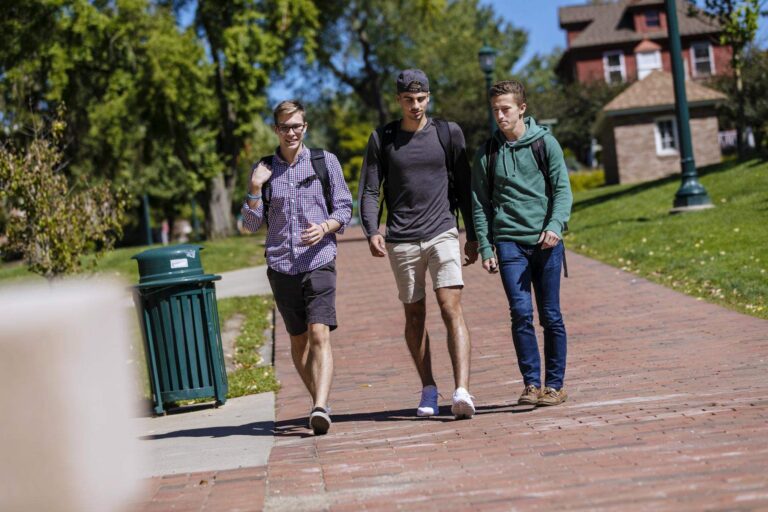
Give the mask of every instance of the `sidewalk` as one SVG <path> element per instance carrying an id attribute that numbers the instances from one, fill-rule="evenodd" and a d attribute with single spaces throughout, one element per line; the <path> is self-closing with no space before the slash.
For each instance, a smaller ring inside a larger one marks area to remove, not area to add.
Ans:
<path id="1" fill-rule="evenodd" d="M 432 294 L 428 296 L 428 327 L 431 335 L 435 375 L 443 395 L 441 415 L 431 420 L 413 416 L 421 388 L 402 337 L 403 317 L 387 259 L 373 259 L 359 230 L 349 230 L 340 243 L 338 266 L 339 329 L 333 333 L 335 376 L 332 398 L 334 424 L 328 436 L 315 438 L 306 430 L 307 396 L 292 366 L 285 329 L 278 317 L 275 365 L 283 387 L 277 397 L 275 442 L 267 467 L 192 474 L 152 480 L 151 500 L 139 510 L 512 510 L 594 509 L 631 510 L 768 510 L 768 384 L 765 373 L 768 350 L 768 323 L 690 298 L 576 254 L 568 253 L 570 278 L 563 282 L 563 309 L 569 336 L 568 403 L 558 407 L 523 412 L 513 405 L 522 388 L 510 336 L 507 305 L 498 276 L 486 275 L 478 264 L 466 269 L 463 305 L 473 344 L 471 393 L 475 395 L 479 413 L 470 421 L 454 422 L 448 408 L 453 387 L 444 329 Z"/>

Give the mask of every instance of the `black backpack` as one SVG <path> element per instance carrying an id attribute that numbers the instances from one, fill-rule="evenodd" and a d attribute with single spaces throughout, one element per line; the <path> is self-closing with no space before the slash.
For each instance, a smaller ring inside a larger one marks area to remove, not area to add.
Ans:
<path id="1" fill-rule="evenodd" d="M 317 177 L 321 183 L 327 210 L 329 214 L 333 212 L 333 203 L 330 186 L 330 180 L 323 149 L 319 148 L 310 148 L 311 165 Z M 271 197 L 270 182 L 269 180 L 262 186 L 262 200 L 264 207 L 264 222 L 268 224 L 268 216 L 269 204 Z M 274 154 L 260 158 L 259 163 L 264 162 L 271 168 L 273 164 Z M 309 184 L 314 177 L 311 176 L 299 182 L 299 186 Z"/>
<path id="2" fill-rule="evenodd" d="M 458 149 L 453 145 L 448 121 L 433 118 L 432 121 L 436 128 L 439 141 L 445 155 L 448 178 L 448 193 L 451 212 L 458 218 L 459 201 L 455 185 L 455 163 L 458 156 Z M 383 176 L 382 183 L 384 192 L 379 207 L 377 221 L 380 225 L 383 211 L 383 205 L 387 199 L 385 183 L 388 175 L 388 163 L 384 149 L 395 143 L 395 139 L 400 125 L 400 119 L 376 128 L 379 158 Z"/>
<path id="3" fill-rule="evenodd" d="M 547 155 L 543 137 L 535 140 L 530 146 L 539 171 L 543 174 L 545 183 L 545 192 L 548 199 L 548 208 L 547 217 L 551 216 L 551 212 L 553 205 L 553 194 L 551 178 L 549 171 L 549 160 Z M 488 184 L 488 197 L 491 204 L 494 190 L 495 166 L 500 147 L 499 142 L 495 137 L 490 137 L 485 144 L 486 166 L 486 176 Z M 565 253 L 563 253 L 564 276 L 568 278 L 567 264 L 565 258 Z M 563 226 L 563 234 L 568 230 L 568 224 L 566 221 Z"/>

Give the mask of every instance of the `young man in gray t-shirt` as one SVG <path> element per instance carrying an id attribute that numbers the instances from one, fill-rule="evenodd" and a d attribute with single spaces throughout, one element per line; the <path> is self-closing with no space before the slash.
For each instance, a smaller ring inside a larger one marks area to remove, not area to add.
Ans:
<path id="1" fill-rule="evenodd" d="M 432 373 L 429 337 L 425 325 L 425 276 L 429 271 L 448 336 L 448 346 L 453 368 L 455 387 L 452 402 L 452 412 L 456 419 L 471 418 L 476 410 L 468 390 L 470 366 L 470 339 L 461 308 L 462 267 L 456 218 L 451 210 L 457 207 L 461 210 L 467 232 L 467 241 L 464 248 L 467 265 L 477 261 L 477 244 L 472 222 L 470 171 L 462 130 L 456 124 L 428 118 L 426 112 L 430 97 L 428 79 L 421 69 L 409 69 L 401 72 L 397 79 L 397 100 L 402 110 L 402 119 L 379 128 L 370 137 L 360 178 L 359 199 L 362 222 L 373 257 L 383 257 L 388 255 L 405 313 L 405 338 L 423 386 L 420 403 L 417 409 L 417 416 L 430 416 L 438 414 L 438 393 Z M 379 191 L 382 187 L 387 209 L 386 237 L 379 233 Z"/>

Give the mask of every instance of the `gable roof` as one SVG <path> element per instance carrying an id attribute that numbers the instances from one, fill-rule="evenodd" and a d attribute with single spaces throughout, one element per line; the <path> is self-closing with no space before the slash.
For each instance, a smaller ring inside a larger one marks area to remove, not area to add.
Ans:
<path id="1" fill-rule="evenodd" d="M 671 74 L 663 71 L 655 70 L 643 79 L 634 83 L 601 109 L 608 116 L 673 109 L 675 102 L 673 83 L 673 78 Z M 687 101 L 691 107 L 711 105 L 726 99 L 725 94 L 692 81 L 686 81 L 685 86 Z"/>
<path id="2" fill-rule="evenodd" d="M 662 11 L 664 2 L 657 0 L 620 0 L 614 3 L 563 7 L 559 9 L 560 27 L 575 23 L 590 23 L 571 43 L 569 49 L 599 46 L 638 41 L 645 39 L 667 39 L 667 33 L 666 28 L 650 32 L 638 32 L 622 25 L 622 21 L 625 15 L 635 7 L 660 4 Z M 676 0 L 679 27 L 681 36 L 713 34 L 721 32 L 717 23 L 708 19 L 688 15 L 689 2 L 683 0 Z"/>

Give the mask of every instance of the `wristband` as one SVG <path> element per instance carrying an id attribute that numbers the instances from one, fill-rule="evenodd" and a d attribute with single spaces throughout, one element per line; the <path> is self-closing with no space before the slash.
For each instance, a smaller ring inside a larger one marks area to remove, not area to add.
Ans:
<path id="1" fill-rule="evenodd" d="M 262 196 L 261 194 L 255 194 L 246 193 L 248 194 L 246 196 L 248 200 L 259 200 L 263 197 Z"/>
<path id="2" fill-rule="evenodd" d="M 324 233 L 328 233 L 329 231 L 329 227 L 327 223 L 325 221 L 321 223 L 321 226 L 324 226 Z"/>

